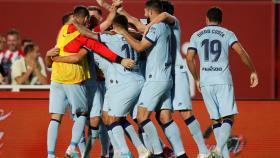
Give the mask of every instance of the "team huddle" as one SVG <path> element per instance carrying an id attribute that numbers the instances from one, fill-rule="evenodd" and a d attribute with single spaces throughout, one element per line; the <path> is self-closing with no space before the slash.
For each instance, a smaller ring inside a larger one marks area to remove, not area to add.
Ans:
<path id="1" fill-rule="evenodd" d="M 115 0 L 110 4 L 101 0 L 96 0 L 99 5 L 109 11 L 107 18 L 103 21 L 101 8 L 94 6 L 89 7 L 77 6 L 72 13 L 66 14 L 63 18 L 63 25 L 58 34 L 56 46 L 48 51 L 45 58 L 48 67 L 52 67 L 49 107 L 51 119 L 48 129 L 47 140 L 48 158 L 55 158 L 55 149 L 59 126 L 66 111 L 70 109 L 74 121 L 71 140 L 65 154 L 69 158 L 79 158 L 78 147 L 82 158 L 88 158 L 96 139 L 99 138 L 101 143 L 101 157 L 109 157 L 109 148 L 112 144 L 113 158 L 132 158 L 133 156 L 126 142 L 125 135 L 127 135 L 137 150 L 139 158 L 157 157 L 162 158 L 171 156 L 164 153 L 164 144 L 161 140 L 154 124 L 158 122 L 172 147 L 174 153 L 173 157 L 182 158 L 188 157 L 183 145 L 179 128 L 172 118 L 172 113 L 178 110 L 198 147 L 197 158 L 229 158 L 229 152 L 227 146 L 227 141 L 230 135 L 234 117 L 238 112 L 234 97 L 233 86 L 229 65 L 229 49 L 232 48 L 251 71 L 251 87 L 258 86 L 258 77 L 253 64 L 249 56 L 238 41 L 234 33 L 227 29 L 220 26 L 222 19 L 222 11 L 217 7 L 213 7 L 208 10 L 206 16 L 206 27 L 194 33 L 190 39 L 188 51 L 186 56 L 181 54 L 181 32 L 179 20 L 174 16 L 174 7 L 169 1 L 153 0 L 146 1 L 144 10 L 147 21 L 143 22 L 126 12 L 121 0 Z M 217 145 L 215 149 L 209 151 L 206 147 L 199 123 L 193 115 L 188 74 L 189 68 L 198 89 L 202 94 L 205 105 L 213 122 L 213 129 Z M 129 114 L 133 120 L 139 127 L 139 132 L 135 131 L 134 126 L 126 119 Z M 195 56 L 199 55 L 200 65 L 200 76 L 196 71 Z M 89 130 L 89 139 L 85 141 L 85 125 Z M 156 113 L 156 122 L 149 120 L 152 112 Z"/>

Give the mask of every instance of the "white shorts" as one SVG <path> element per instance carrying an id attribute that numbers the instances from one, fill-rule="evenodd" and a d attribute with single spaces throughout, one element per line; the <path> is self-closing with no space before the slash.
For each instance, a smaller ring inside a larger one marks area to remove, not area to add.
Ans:
<path id="1" fill-rule="evenodd" d="M 205 104 L 211 119 L 219 119 L 224 117 L 227 116 L 233 115 L 238 113 L 234 95 L 233 85 L 212 85 L 210 86 L 205 86 L 201 87 L 201 90 L 203 98 Z"/>

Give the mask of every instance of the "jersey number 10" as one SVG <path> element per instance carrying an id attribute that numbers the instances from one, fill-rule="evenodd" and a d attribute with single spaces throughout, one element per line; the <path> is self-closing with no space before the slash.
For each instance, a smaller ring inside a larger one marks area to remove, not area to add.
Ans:
<path id="1" fill-rule="evenodd" d="M 202 41 L 201 45 L 204 46 L 204 59 L 205 61 L 209 61 L 210 56 L 210 52 L 213 56 L 214 54 L 214 60 L 213 58 L 212 62 L 217 62 L 221 54 L 222 49 L 222 45 L 220 41 L 218 40 L 214 40 L 210 41 L 209 39 L 206 39 Z"/>

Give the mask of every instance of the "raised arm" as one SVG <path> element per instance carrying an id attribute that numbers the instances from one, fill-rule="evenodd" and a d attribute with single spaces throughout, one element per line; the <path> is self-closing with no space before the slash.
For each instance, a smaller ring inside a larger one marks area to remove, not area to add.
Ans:
<path id="1" fill-rule="evenodd" d="M 169 24 L 174 24 L 175 22 L 175 21 L 174 17 L 166 12 L 162 12 L 162 13 L 158 15 L 155 19 L 148 24 L 146 29 L 153 25 L 161 22 L 165 22 Z"/>
<path id="2" fill-rule="evenodd" d="M 195 60 L 195 56 L 197 55 L 196 50 L 192 49 L 188 49 L 187 56 L 187 64 L 190 71 L 195 81 L 197 87 L 199 91 L 200 92 L 201 92 L 200 85 L 200 83 L 198 75 L 196 69 L 197 71 Z"/>
<path id="3" fill-rule="evenodd" d="M 100 29 L 102 33 L 103 32 L 107 30 L 112 24 L 112 22 L 114 18 L 116 15 L 117 10 L 116 6 L 113 5 L 109 10 L 110 10 L 109 14 L 106 19 L 107 20 L 103 21 L 100 25 Z"/>
<path id="4" fill-rule="evenodd" d="M 251 72 L 250 79 L 251 86 L 249 87 L 253 87 L 252 88 L 257 86 L 258 84 L 258 76 L 254 65 L 249 55 L 242 46 L 239 42 L 235 42 L 232 46 L 233 50 L 239 55 L 243 63 L 248 67 Z"/>

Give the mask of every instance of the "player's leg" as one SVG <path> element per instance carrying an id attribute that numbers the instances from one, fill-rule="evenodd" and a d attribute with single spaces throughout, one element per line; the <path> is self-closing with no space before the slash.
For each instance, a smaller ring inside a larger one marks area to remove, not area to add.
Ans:
<path id="1" fill-rule="evenodd" d="M 179 128 L 178 127 L 176 123 L 172 119 L 172 114 L 171 110 L 172 106 L 171 99 L 171 91 L 168 91 L 162 98 L 162 99 L 159 105 L 161 105 L 160 108 L 159 112 L 157 112 L 157 117 L 161 126 L 162 127 L 165 134 L 171 144 L 177 158 L 185 158 L 187 157 L 182 141 Z"/>
<path id="2" fill-rule="evenodd" d="M 140 139 L 139 136 L 135 130 L 133 125 L 124 117 L 121 120 L 121 124 L 123 128 L 124 128 L 130 139 L 136 148 L 138 153 L 139 157 L 140 158 L 148 157 L 150 154 L 150 153 L 146 148 Z"/>
<path id="3" fill-rule="evenodd" d="M 85 85 L 81 84 L 64 84 L 63 86 L 70 104 L 71 104 L 72 108 L 72 112 L 74 115 L 75 113 L 77 117 L 74 123 L 72 130 L 72 134 L 71 143 L 68 148 L 66 152 L 66 156 L 70 157 L 73 155 L 77 155 L 77 153 L 76 148 L 82 136 L 86 122 L 87 118 L 88 107 L 87 103 L 86 94 L 86 89 Z"/>
<path id="4" fill-rule="evenodd" d="M 140 128 L 144 131 L 147 136 L 150 143 L 153 149 L 153 154 L 156 155 L 162 155 L 163 150 L 162 149 L 161 142 L 160 142 L 156 127 L 153 123 L 149 118 L 151 113 L 155 109 L 159 102 L 161 98 L 171 86 L 169 82 L 158 82 L 146 81 L 140 95 L 138 103 L 137 112 L 137 121 L 138 123 Z"/>
<path id="5" fill-rule="evenodd" d="M 224 149 L 226 146 L 228 140 L 231 133 L 231 129 L 234 121 L 234 116 L 238 113 L 236 103 L 234 98 L 234 94 L 232 85 L 217 85 L 219 86 L 215 86 L 217 92 L 217 96 L 219 104 L 219 111 L 223 121 L 220 128 L 219 140 L 217 143 L 217 150 L 225 151 L 224 150 Z"/>
<path id="6" fill-rule="evenodd" d="M 208 151 L 206 146 L 204 140 L 199 123 L 195 117 L 192 110 L 192 105 L 190 91 L 190 86 L 187 71 L 184 70 L 176 67 L 175 70 L 175 80 L 172 92 L 172 99 L 173 107 L 174 111 L 179 111 L 182 119 L 183 119 L 197 145 L 199 150 L 199 154 L 198 157 L 207 157 Z"/>
<path id="7" fill-rule="evenodd" d="M 108 133 L 108 131 L 106 125 L 102 122 L 104 121 L 101 121 L 99 127 L 99 138 L 101 145 L 101 158 L 109 158 L 109 151 L 110 143 Z"/>
<path id="8" fill-rule="evenodd" d="M 61 123 L 62 117 L 66 110 L 67 106 L 66 100 L 66 96 L 64 92 L 61 84 L 55 82 L 51 82 L 50 93 L 49 108 L 49 112 L 51 115 L 51 120 L 49 124 L 47 135 L 47 142 L 48 158 L 54 158 L 55 156 L 55 148 L 57 140 L 58 135 L 58 131 L 60 123 Z"/>

